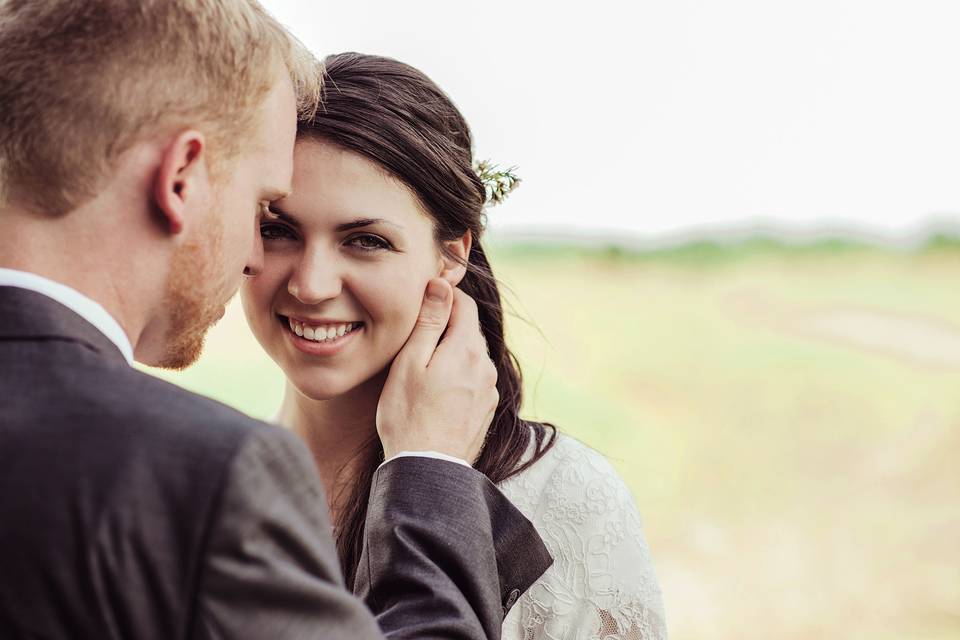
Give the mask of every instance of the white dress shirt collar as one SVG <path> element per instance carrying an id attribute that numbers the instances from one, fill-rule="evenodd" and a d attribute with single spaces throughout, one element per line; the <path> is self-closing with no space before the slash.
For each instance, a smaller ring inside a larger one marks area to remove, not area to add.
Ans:
<path id="1" fill-rule="evenodd" d="M 129 363 L 133 364 L 133 349 L 128 337 L 116 319 L 100 304 L 72 288 L 49 279 L 29 272 L 0 268 L 0 286 L 9 286 L 30 290 L 44 295 L 69 308 L 95 327 L 114 343 Z"/>

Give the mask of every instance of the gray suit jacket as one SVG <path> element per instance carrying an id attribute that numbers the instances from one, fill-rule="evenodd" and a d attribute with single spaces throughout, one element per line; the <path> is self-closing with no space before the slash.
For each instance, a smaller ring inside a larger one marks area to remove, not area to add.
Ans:
<path id="1" fill-rule="evenodd" d="M 300 638 L 497 638 L 506 609 L 552 562 L 530 523 L 480 474 L 458 464 L 422 458 L 401 458 L 387 464 L 376 475 L 371 493 L 364 552 L 356 586 L 359 598 L 345 591 L 332 541 L 324 497 L 310 455 L 294 436 L 132 369 L 106 337 L 69 309 L 35 292 L 0 286 L 0 636 L 6 640 L 78 638 L 148 640 L 242 638 L 278 640 Z"/>

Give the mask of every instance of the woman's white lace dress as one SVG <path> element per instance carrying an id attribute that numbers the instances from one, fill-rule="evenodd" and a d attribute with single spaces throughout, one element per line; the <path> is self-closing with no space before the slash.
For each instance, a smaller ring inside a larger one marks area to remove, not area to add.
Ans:
<path id="1" fill-rule="evenodd" d="M 534 524 L 554 559 L 553 565 L 517 602 L 505 617 L 502 636 L 504 640 L 659 640 L 667 637 L 661 594 L 635 502 L 623 481 L 603 456 L 571 437 L 559 434 L 556 443 L 544 457 L 524 472 L 501 483 L 499 488 Z"/>

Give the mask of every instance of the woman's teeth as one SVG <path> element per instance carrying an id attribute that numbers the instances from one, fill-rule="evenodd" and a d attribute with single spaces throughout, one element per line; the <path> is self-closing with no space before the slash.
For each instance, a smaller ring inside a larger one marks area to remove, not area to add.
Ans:
<path id="1" fill-rule="evenodd" d="M 332 341 L 347 334 L 360 327 L 360 323 L 348 323 L 329 325 L 306 325 L 292 319 L 288 318 L 290 329 L 297 335 L 309 340 L 319 342 Z"/>

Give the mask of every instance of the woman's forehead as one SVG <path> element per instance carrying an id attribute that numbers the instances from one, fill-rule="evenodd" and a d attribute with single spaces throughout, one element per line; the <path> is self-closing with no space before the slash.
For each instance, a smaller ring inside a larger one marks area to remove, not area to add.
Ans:
<path id="1" fill-rule="evenodd" d="M 389 174 L 374 162 L 359 154 L 319 140 L 305 139 L 298 142 L 294 158 L 293 191 L 289 196 L 272 204 L 271 210 L 297 225 L 318 224 L 335 229 L 362 219 L 400 229 L 415 230 L 423 228 L 432 229 L 432 222 L 423 210 L 418 198 L 406 184 Z"/>

